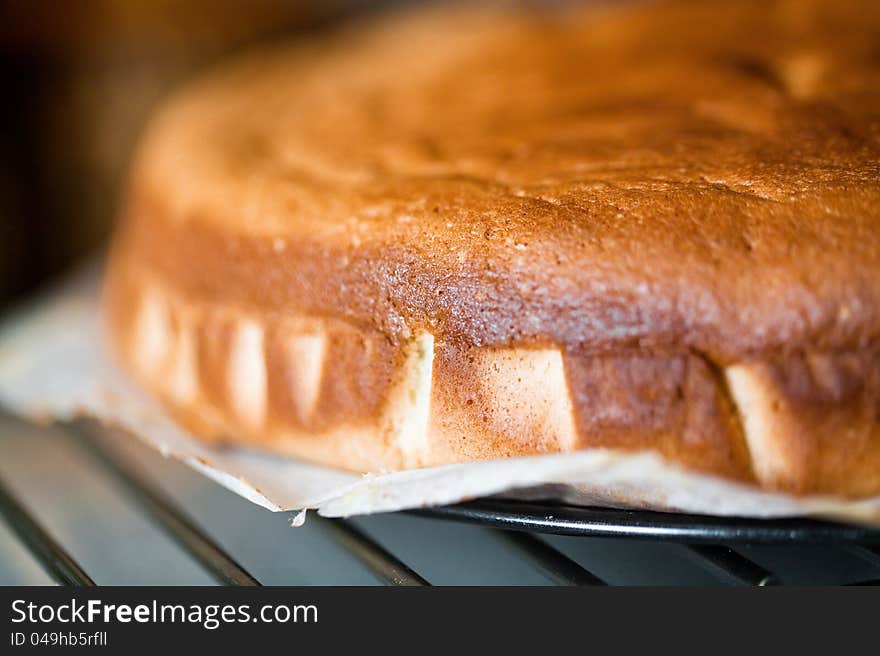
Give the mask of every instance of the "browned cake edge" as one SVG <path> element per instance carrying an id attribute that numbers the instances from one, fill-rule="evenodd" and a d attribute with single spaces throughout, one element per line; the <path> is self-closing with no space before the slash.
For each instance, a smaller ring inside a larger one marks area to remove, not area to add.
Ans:
<path id="1" fill-rule="evenodd" d="M 440 341 L 425 330 L 395 344 L 378 332 L 335 319 L 263 312 L 187 295 L 129 257 L 111 258 L 103 299 L 120 362 L 194 435 L 211 441 L 243 443 L 353 471 L 374 472 L 485 459 L 604 447 L 628 451 L 651 450 L 687 468 L 786 492 L 867 495 L 880 490 L 880 349 L 755 355 L 738 362 L 719 364 L 698 352 L 594 352 L 565 346 L 479 347 Z"/>

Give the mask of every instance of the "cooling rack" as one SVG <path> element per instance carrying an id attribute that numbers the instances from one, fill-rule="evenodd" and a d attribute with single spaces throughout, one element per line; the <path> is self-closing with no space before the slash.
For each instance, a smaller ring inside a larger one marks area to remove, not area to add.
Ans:
<path id="1" fill-rule="evenodd" d="M 833 545 L 838 549 L 857 551 L 862 559 L 872 563 L 880 577 L 880 530 L 816 520 L 725 518 L 631 510 L 574 507 L 545 502 L 487 498 L 445 507 L 422 509 L 406 513 L 424 518 L 480 525 L 488 529 L 525 564 L 561 585 L 605 585 L 603 578 L 569 556 L 542 536 L 550 535 L 576 537 L 581 540 L 604 538 L 646 541 L 674 545 L 728 583 L 757 586 L 779 585 L 781 576 L 749 558 L 745 545 L 777 545 L 794 550 L 809 545 Z M 96 465 L 109 473 L 137 508 L 172 539 L 174 543 L 219 584 L 251 586 L 273 583 L 259 580 L 212 537 L 209 528 L 203 527 L 106 442 L 91 425 L 71 424 L 63 430 Z M 87 572 L 46 526 L 42 525 L 24 501 L 0 479 L 0 515 L 37 562 L 58 584 L 94 586 L 94 572 Z M 337 545 L 353 556 L 380 581 L 390 585 L 431 585 L 425 576 L 405 562 L 406 558 L 367 534 L 352 520 L 323 518 L 312 514 L 309 521 L 318 523 Z M 857 584 L 877 585 L 880 578 L 867 578 Z"/>

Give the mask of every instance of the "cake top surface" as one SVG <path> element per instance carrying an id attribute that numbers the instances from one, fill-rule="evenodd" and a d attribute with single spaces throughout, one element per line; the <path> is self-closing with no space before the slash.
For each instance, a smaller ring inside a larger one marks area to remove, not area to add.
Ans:
<path id="1" fill-rule="evenodd" d="M 728 0 L 719 2 L 661 2 L 635 6 L 530 10 L 437 7 L 409 12 L 290 46 L 255 53 L 221 68 L 177 95 L 152 123 L 135 164 L 125 233 L 138 238 L 139 249 L 169 277 L 190 290 L 272 308 L 334 315 L 385 331 L 393 341 L 423 325 L 441 338 L 480 344 L 547 342 L 594 348 L 698 349 L 722 360 L 774 349 L 851 349 L 880 338 L 880 4 L 869 0 Z"/>

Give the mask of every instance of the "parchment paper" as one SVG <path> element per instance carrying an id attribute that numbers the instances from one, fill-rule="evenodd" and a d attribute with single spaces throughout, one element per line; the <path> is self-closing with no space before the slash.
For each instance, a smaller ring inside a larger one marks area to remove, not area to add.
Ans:
<path id="1" fill-rule="evenodd" d="M 148 443 L 167 456 L 176 458 L 249 500 L 272 511 L 314 509 L 327 516 L 344 516 L 452 503 L 477 497 L 516 491 L 516 495 L 552 496 L 572 503 L 650 508 L 707 514 L 763 517 L 812 515 L 880 525 L 880 497 L 856 501 L 831 497 L 797 497 L 759 491 L 750 487 L 687 471 L 649 452 L 634 454 L 603 450 L 488 461 L 383 474 L 360 475 L 251 450 L 205 446 L 175 425 L 158 405 L 127 382 L 105 351 L 97 300 L 97 271 L 93 268 L 7 318 L 0 325 L 0 404 L 11 412 L 40 421 L 64 421 L 86 416 L 118 427 Z"/>

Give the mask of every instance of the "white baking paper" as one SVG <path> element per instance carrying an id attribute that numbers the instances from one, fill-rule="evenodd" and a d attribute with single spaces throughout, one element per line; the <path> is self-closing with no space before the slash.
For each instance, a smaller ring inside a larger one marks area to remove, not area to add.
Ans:
<path id="1" fill-rule="evenodd" d="M 762 517 L 812 515 L 880 525 L 880 497 L 856 501 L 831 497 L 797 497 L 759 491 L 753 488 L 684 470 L 649 452 L 635 454 L 603 450 L 487 461 L 372 475 L 360 475 L 252 450 L 205 446 L 175 425 L 158 405 L 127 382 L 105 352 L 97 301 L 97 273 L 92 269 L 5 320 L 0 327 L 0 405 L 14 413 L 40 421 L 66 421 L 85 416 L 119 427 L 150 444 L 166 456 L 177 458 L 224 486 L 255 503 L 274 511 L 313 509 L 326 516 L 345 516 L 447 504 L 477 497 L 509 493 L 556 497 L 572 503 L 637 507 L 708 514 Z"/>

